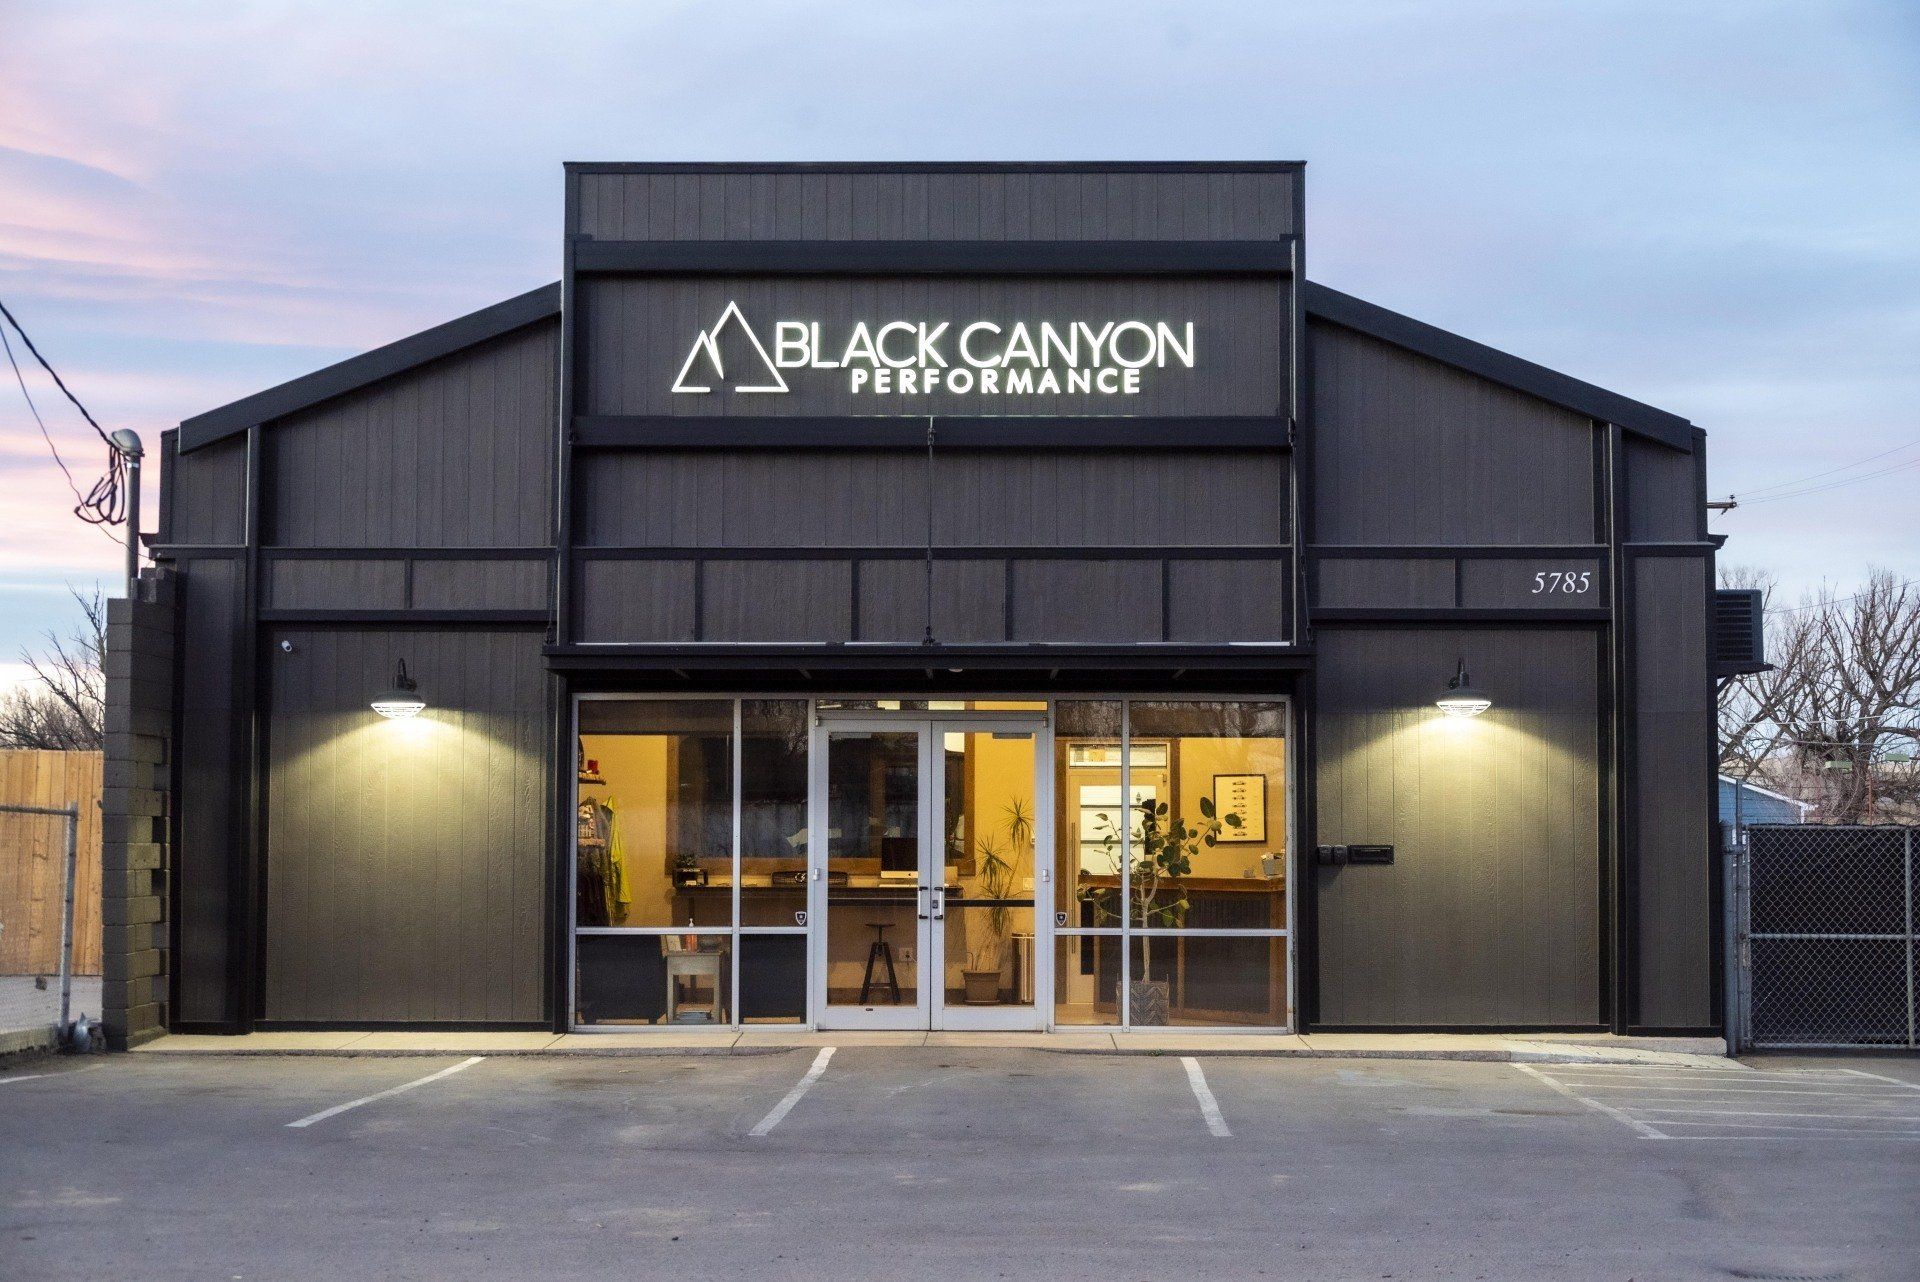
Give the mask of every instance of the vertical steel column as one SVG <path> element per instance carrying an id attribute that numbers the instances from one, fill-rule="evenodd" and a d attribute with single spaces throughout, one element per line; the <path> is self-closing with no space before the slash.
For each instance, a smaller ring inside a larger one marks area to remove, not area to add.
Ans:
<path id="1" fill-rule="evenodd" d="M 1910 827 L 1905 830 L 1903 848 L 1904 862 L 1905 916 L 1906 939 L 1904 945 L 1906 968 L 1906 979 L 1908 1043 L 1910 1048 L 1916 1047 L 1916 1001 L 1915 978 L 1916 926 L 1914 912 L 1914 828 Z"/>
<path id="2" fill-rule="evenodd" d="M 61 991 L 60 1014 L 57 1036 L 64 1045 L 70 1036 L 73 936 L 73 926 L 77 872 L 77 835 L 79 824 L 79 804 L 73 802 L 62 811 L 66 819 L 65 889 L 61 933 L 60 968 Z"/>

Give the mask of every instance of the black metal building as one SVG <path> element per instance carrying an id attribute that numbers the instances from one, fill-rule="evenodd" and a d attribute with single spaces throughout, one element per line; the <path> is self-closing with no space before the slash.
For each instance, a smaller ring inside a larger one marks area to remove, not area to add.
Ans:
<path id="1" fill-rule="evenodd" d="M 186 421 L 165 439 L 158 563 L 176 582 L 164 1024 L 196 1031 L 334 1025 L 591 1027 L 687 1022 L 1046 1027 L 1086 1022 L 1340 1029 L 1568 1029 L 1700 1033 L 1719 1029 L 1711 641 L 1714 547 L 1704 524 L 1704 434 L 1686 420 L 1307 281 L 1301 164 L 568 165 L 561 281 Z M 1181 871 L 1153 817 L 1224 813 L 1240 808 Z M 1009 743 L 1023 753 L 1002 819 L 964 809 Z M 601 805 L 587 794 L 620 770 L 663 780 L 657 798 Z M 400 722 L 371 710 L 402 662 L 426 711 Z M 1436 708 L 1452 682 L 1491 704 L 1475 717 Z"/>

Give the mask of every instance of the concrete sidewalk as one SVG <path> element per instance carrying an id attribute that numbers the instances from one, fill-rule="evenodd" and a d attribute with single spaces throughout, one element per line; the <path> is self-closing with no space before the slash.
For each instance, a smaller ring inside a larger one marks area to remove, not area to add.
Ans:
<path id="1" fill-rule="evenodd" d="M 605 1056 L 659 1054 L 756 1054 L 827 1045 L 1029 1049 L 1086 1055 L 1205 1055 L 1316 1058 L 1400 1059 L 1554 1063 L 1640 1063 L 1679 1067 L 1726 1067 L 1725 1044 L 1718 1038 L 1634 1038 L 1595 1034 L 1512 1035 L 1323 1033 L 1296 1035 L 1085 1030 L 1048 1033 L 811 1032 L 749 1028 L 744 1030 L 668 1030 L 624 1033 L 319 1031 L 268 1031 L 238 1036 L 172 1035 L 141 1045 L 135 1054 L 408 1056 L 431 1055 Z"/>

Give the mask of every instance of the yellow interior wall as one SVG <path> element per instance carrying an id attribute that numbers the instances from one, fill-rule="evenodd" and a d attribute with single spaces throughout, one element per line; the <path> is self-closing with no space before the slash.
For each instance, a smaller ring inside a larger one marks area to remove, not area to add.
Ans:
<path id="1" fill-rule="evenodd" d="M 1230 842 L 1202 848 L 1193 861 L 1193 877 L 1239 877 L 1251 867 L 1257 874 L 1260 857 L 1267 854 L 1284 855 L 1286 847 L 1285 740 L 1280 738 L 1244 739 L 1214 738 L 1188 738 L 1175 741 L 1179 768 L 1177 814 L 1192 826 L 1203 822 L 1199 801 L 1213 794 L 1213 777 L 1218 774 L 1263 774 L 1266 778 L 1266 835 L 1262 843 Z"/>
<path id="2" fill-rule="evenodd" d="M 598 760 L 605 785 L 581 785 L 582 799 L 611 798 L 615 811 L 631 901 L 626 922 L 614 923 L 632 926 L 668 926 L 679 924 L 670 920 L 673 892 L 667 852 L 669 777 L 673 743 L 670 737 L 658 735 L 583 735 L 586 758 Z"/>

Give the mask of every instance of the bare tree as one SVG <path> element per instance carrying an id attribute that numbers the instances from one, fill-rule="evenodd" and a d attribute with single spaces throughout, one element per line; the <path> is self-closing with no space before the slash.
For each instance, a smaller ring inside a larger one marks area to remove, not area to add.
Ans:
<path id="1" fill-rule="evenodd" d="M 86 595 L 70 587 L 69 591 L 81 610 L 82 620 L 65 636 L 47 632 L 48 648 L 40 652 L 26 651 L 21 654 L 31 673 L 27 681 L 0 699 L 0 747 L 66 750 L 99 750 L 103 744 L 105 716 L 104 687 L 106 608 L 98 588 Z"/>
<path id="2" fill-rule="evenodd" d="M 1859 592 L 1840 598 L 1828 587 L 1791 608 L 1768 607 L 1769 672 L 1736 679 L 1723 688 L 1720 709 L 1723 765 L 1729 774 L 1745 779 L 1760 775 L 1803 800 L 1817 803 L 1819 820 L 1842 823 L 1873 822 L 1911 816 L 1920 802 L 1920 774 L 1912 762 L 1920 742 L 1920 586 L 1899 581 L 1891 572 L 1875 570 Z M 1727 585 L 1772 588 L 1761 575 L 1732 571 Z"/>
<path id="3" fill-rule="evenodd" d="M 1723 567 L 1720 576 L 1723 589 L 1758 589 L 1762 595 L 1768 658 L 1773 666 L 1767 671 L 1730 678 L 1721 688 L 1718 706 L 1722 772 L 1744 781 L 1761 775 L 1787 744 L 1789 734 L 1783 717 L 1811 666 L 1809 621 L 1801 614 L 1777 610 L 1775 599 L 1777 584 L 1771 573 L 1744 567 Z"/>

